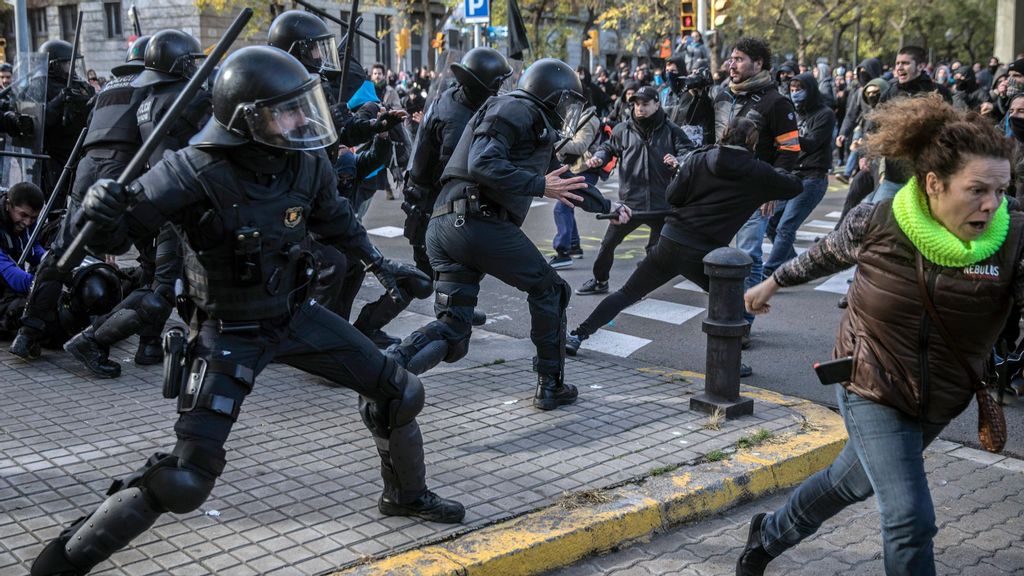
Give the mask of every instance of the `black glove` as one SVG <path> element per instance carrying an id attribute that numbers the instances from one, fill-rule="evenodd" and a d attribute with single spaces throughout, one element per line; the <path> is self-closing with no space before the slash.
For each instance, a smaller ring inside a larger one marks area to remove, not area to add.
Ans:
<path id="1" fill-rule="evenodd" d="M 385 133 L 403 122 L 402 114 L 401 111 L 387 111 L 374 121 L 374 131 L 378 133 Z"/>
<path id="2" fill-rule="evenodd" d="M 18 128 L 22 136 L 30 136 L 34 134 L 35 130 L 34 121 L 32 116 L 24 114 L 20 114 L 17 118 Z"/>
<path id="3" fill-rule="evenodd" d="M 366 264 L 366 270 L 372 273 L 385 289 L 394 302 L 400 306 L 406 303 L 407 297 L 399 287 L 399 279 L 411 278 L 421 282 L 431 283 L 431 279 L 421 271 L 413 266 L 399 262 L 394 262 L 383 257 L 376 249 L 372 259 Z"/>
<path id="4" fill-rule="evenodd" d="M 95 222 L 103 228 L 115 228 L 127 208 L 128 198 L 125 188 L 112 179 L 100 179 L 88 189 L 82 202 L 82 209 L 87 219 Z"/>

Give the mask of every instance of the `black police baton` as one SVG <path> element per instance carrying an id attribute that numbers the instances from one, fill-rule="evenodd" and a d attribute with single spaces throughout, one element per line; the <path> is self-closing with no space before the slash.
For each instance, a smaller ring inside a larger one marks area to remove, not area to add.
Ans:
<path id="1" fill-rule="evenodd" d="M 303 0 L 294 0 L 295 4 L 299 5 L 321 18 L 338 24 L 345 27 L 348 29 L 349 23 L 339 18 L 334 16 L 319 8 Z M 367 33 L 357 29 L 359 36 L 379 45 L 380 41 L 376 36 Z"/>
<path id="2" fill-rule="evenodd" d="M 79 10 L 77 16 L 71 61 L 70 61 L 66 86 L 66 95 L 70 90 L 74 76 L 76 60 L 79 54 L 80 38 L 83 19 L 83 12 Z M 62 112 L 62 123 L 68 124 L 68 111 L 67 104 L 65 101 Z"/>
<path id="3" fill-rule="evenodd" d="M 6 157 L 23 158 L 41 160 L 50 160 L 51 158 L 49 155 L 9 151 L 7 150 L 0 150 L 0 157 Z"/>
<path id="4" fill-rule="evenodd" d="M 668 210 L 661 210 L 657 211 L 635 211 L 631 213 L 631 219 L 640 218 L 649 218 L 664 217 L 670 215 L 672 212 Z M 596 215 L 596 219 L 601 220 L 611 220 L 618 217 L 619 213 L 617 211 L 612 213 L 598 214 Z"/>
<path id="5" fill-rule="evenodd" d="M 139 176 L 146 162 L 167 131 L 191 102 L 195 95 L 205 82 L 226 52 L 254 14 L 252 8 L 243 8 L 199 69 L 186 85 L 147 140 L 142 145 L 117 180 L 117 184 L 125 186 Z M 85 255 L 86 247 L 96 234 L 97 226 L 94 221 L 86 221 L 79 233 L 70 244 L 58 263 L 58 269 L 63 273 L 68 273 L 81 263 Z"/>
<path id="6" fill-rule="evenodd" d="M 32 251 L 32 247 L 45 224 L 54 203 L 73 172 L 82 149 L 87 132 L 87 128 L 83 128 L 54 188 L 42 210 L 33 230 L 17 262 L 18 267 L 22 266 Z M 64 217 L 71 217 L 67 213 Z"/>
<path id="7" fill-rule="evenodd" d="M 344 92 L 346 77 L 349 71 L 352 57 L 352 50 L 354 46 L 355 36 L 353 33 L 359 30 L 361 19 L 358 15 L 359 0 L 352 0 L 351 10 L 348 23 L 347 24 L 348 28 L 344 38 L 344 59 L 341 64 L 342 68 L 339 82 L 338 103 L 341 104 L 344 97 Z"/>

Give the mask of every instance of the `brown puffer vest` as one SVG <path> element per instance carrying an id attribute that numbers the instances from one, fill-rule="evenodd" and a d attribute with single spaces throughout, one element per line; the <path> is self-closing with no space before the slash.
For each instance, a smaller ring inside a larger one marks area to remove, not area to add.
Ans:
<path id="1" fill-rule="evenodd" d="M 899 227 L 893 213 L 890 200 L 881 202 L 876 206 L 865 234 L 858 258 L 858 271 L 848 293 L 849 306 L 839 326 L 834 353 L 836 357 L 854 356 L 851 381 L 845 384 L 848 390 L 873 401 L 896 408 L 908 415 L 930 423 L 944 424 L 954 419 L 970 402 L 975 389 L 928 314 L 920 295 L 916 271 L 916 249 Z M 1016 264 L 1019 260 L 1024 230 L 1024 214 L 1012 211 L 1010 229 L 1003 246 L 990 258 L 965 268 L 947 268 L 924 260 L 925 279 L 933 301 L 948 331 L 957 339 L 956 346 L 980 375 L 1012 305 L 1012 282 Z"/>

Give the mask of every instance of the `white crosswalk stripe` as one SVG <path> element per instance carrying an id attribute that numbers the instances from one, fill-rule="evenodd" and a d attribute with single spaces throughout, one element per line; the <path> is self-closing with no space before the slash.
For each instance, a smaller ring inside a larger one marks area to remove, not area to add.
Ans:
<path id="1" fill-rule="evenodd" d="M 620 357 L 627 357 L 648 344 L 652 342 L 652 340 L 612 331 L 600 329 L 583 342 L 582 348 Z"/>
<path id="2" fill-rule="evenodd" d="M 404 235 L 404 228 L 393 226 L 384 226 L 377 228 L 367 230 L 367 234 L 389 238 L 395 238 Z"/>
<path id="3" fill-rule="evenodd" d="M 680 325 L 702 313 L 706 309 L 698 307 L 655 299 L 645 299 L 623 310 L 624 313 L 649 319 Z"/>

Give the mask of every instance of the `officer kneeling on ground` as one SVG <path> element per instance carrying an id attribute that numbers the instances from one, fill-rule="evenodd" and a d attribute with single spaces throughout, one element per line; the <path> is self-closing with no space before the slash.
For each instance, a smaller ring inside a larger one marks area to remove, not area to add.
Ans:
<path id="1" fill-rule="evenodd" d="M 579 77 L 567 64 L 555 59 L 541 59 L 531 65 L 520 78 L 517 91 L 490 98 L 470 120 L 442 175 L 443 187 L 433 210 L 426 237 L 427 250 L 435 275 L 435 321 L 417 331 L 387 353 L 418 374 L 442 361 L 454 362 L 467 355 L 473 315 L 483 275 L 488 274 L 527 293 L 531 316 L 531 337 L 538 351 L 533 364 L 539 378 L 533 405 L 545 411 L 575 402 L 578 392 L 574 385 L 564 383 L 565 311 L 572 291 L 520 228 L 534 198 L 543 196 L 593 212 L 610 211 L 610 204 L 594 186 L 587 187 L 583 177 L 561 178 L 568 166 L 559 167 L 553 152 L 559 137 L 572 137 L 585 102 Z M 617 222 L 627 223 L 631 212 L 621 204 Z"/>
<path id="2" fill-rule="evenodd" d="M 338 195 L 332 166 L 321 149 L 337 139 L 319 80 L 287 53 L 272 47 L 253 46 L 240 49 L 224 62 L 213 89 L 214 116 L 188 147 L 170 154 L 140 178 L 123 189 L 111 180 L 100 181 L 87 192 L 81 213 L 102 228 L 90 247 L 109 253 L 124 252 L 132 238 L 154 234 L 165 220 L 181 225 L 185 234 L 186 276 L 193 311 L 189 315 L 194 336 L 185 358 L 165 381 L 165 397 L 179 396 L 176 446 L 168 453 L 155 453 L 139 471 L 115 482 L 97 511 L 73 523 L 46 547 L 32 567 L 33 576 L 84 574 L 147 530 L 165 512 L 185 513 L 197 509 L 209 496 L 226 463 L 225 442 L 256 377 L 272 360 L 284 363 L 353 389 L 361 395 L 360 411 L 381 455 L 384 490 L 377 507 L 385 515 L 415 516 L 439 522 L 460 522 L 465 510 L 458 502 L 442 499 L 426 488 L 421 434 L 415 418 L 425 402 L 419 379 L 383 356 L 365 336 L 306 296 L 316 277 L 309 249 L 310 233 L 318 233 L 324 241 L 371 260 L 371 270 L 393 284 L 400 267 L 379 257 L 360 225 L 344 214 L 350 209 Z"/>

